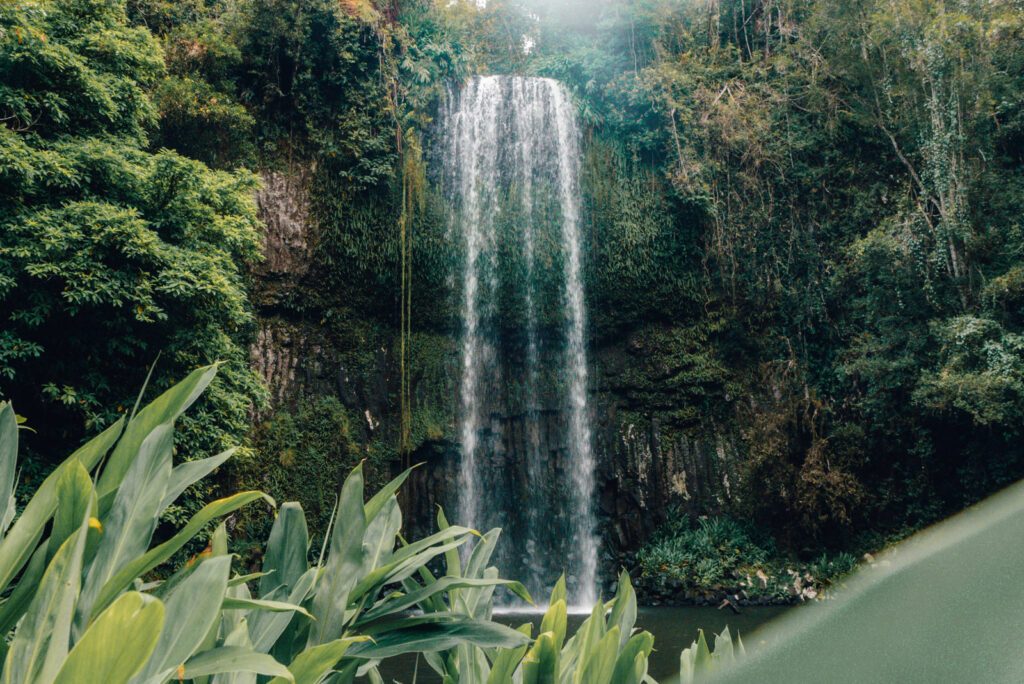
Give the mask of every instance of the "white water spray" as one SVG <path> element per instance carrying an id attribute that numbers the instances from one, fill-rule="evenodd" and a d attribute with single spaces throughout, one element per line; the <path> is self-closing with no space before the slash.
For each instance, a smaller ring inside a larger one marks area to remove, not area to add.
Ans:
<path id="1" fill-rule="evenodd" d="M 492 76 L 472 79 L 461 92 L 450 92 L 442 123 L 444 134 L 444 174 L 455 199 L 455 235 L 461 240 L 464 257 L 461 269 L 462 349 L 459 431 L 462 451 L 458 487 L 458 522 L 477 527 L 498 523 L 519 547 L 505 557 L 518 555 L 534 590 L 551 584 L 554 572 L 566 571 L 575 603 L 589 605 L 596 600 L 598 540 L 594 517 L 595 469 L 589 411 L 585 297 L 583 287 L 579 189 L 580 159 L 579 132 L 568 94 L 558 82 L 548 79 Z M 505 365 L 514 368 L 522 395 L 516 401 L 523 423 L 523 444 L 498 434 L 494 419 L 513 401 L 495 399 L 502 385 L 496 381 Z M 545 414 L 564 415 L 567 459 L 542 448 L 542 420 Z M 519 292 L 522 324 L 511 331 L 501 326 L 510 291 Z M 559 351 L 542 342 L 542 328 L 561 342 Z M 542 354 L 559 367 L 545 375 Z M 542 402 L 542 375 L 557 377 L 549 382 Z M 512 282 L 511 268 L 524 282 Z M 525 483 L 513 472 L 526 472 Z M 539 252 L 543 247 L 547 258 L 542 264 Z"/>

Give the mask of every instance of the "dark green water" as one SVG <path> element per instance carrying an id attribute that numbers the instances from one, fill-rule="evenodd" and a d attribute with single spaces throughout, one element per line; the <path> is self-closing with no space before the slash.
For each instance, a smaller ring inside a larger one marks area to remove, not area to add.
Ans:
<path id="1" fill-rule="evenodd" d="M 743 609 L 740 615 L 727 609 L 719 611 L 714 607 L 670 607 L 640 608 L 636 627 L 652 632 L 655 637 L 655 650 L 651 657 L 649 674 L 658 680 L 677 674 L 680 651 L 695 640 L 698 628 L 704 629 L 708 639 L 728 626 L 733 635 L 738 632 L 747 644 L 751 643 L 750 636 L 755 629 L 785 612 L 787 607 L 751 607 Z M 421 658 L 417 669 L 415 657 L 390 659 L 381 666 L 381 673 L 388 684 L 396 681 L 405 684 L 435 684 L 441 680 Z M 534 623 L 534 634 L 543 616 L 539 612 L 529 613 L 510 612 L 496 615 L 495 619 L 512 626 L 517 626 L 529 621 Z M 573 633 L 587 616 L 581 613 L 569 615 L 569 634 Z"/>

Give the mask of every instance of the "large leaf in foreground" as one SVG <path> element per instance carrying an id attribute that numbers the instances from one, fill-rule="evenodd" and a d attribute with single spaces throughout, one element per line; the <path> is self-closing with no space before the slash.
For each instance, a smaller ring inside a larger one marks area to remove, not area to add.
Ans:
<path id="1" fill-rule="evenodd" d="M 108 581 L 99 594 L 92 608 L 93 616 L 110 604 L 117 595 L 131 585 L 133 580 L 151 570 L 167 560 L 203 529 L 206 524 L 217 518 L 230 513 L 255 500 L 268 497 L 259 491 L 241 493 L 209 503 L 191 518 L 188 524 L 168 541 L 151 549 L 142 556 L 131 561 L 118 573 Z"/>
<path id="2" fill-rule="evenodd" d="M 99 615 L 72 650 L 56 678 L 55 684 L 82 684 L 86 682 L 109 684 L 124 684 L 139 671 L 153 652 L 158 640 L 164 620 L 164 605 L 159 601 L 137 592 L 129 592 L 122 595 Z"/>
<path id="3" fill-rule="evenodd" d="M 13 519 L 16 503 L 14 497 L 18 440 L 18 430 L 17 419 L 12 406 L 9 402 L 0 403 L 0 536 L 6 531 L 9 522 Z"/>
<path id="4" fill-rule="evenodd" d="M 0 544 L 0 592 L 4 589 L 28 561 L 44 531 L 45 527 L 57 508 L 57 485 L 66 469 L 80 463 L 87 470 L 91 470 L 117 440 L 123 427 L 123 419 L 118 421 L 79 449 L 44 480 Z"/>
<path id="5" fill-rule="evenodd" d="M 300 653 L 288 667 L 294 678 L 295 684 L 316 684 L 345 654 L 352 645 L 366 640 L 366 637 L 350 637 L 336 640 L 307 649 Z M 275 677 L 269 684 L 284 684 L 289 680 L 283 677 Z"/>
<path id="6" fill-rule="evenodd" d="M 84 520 L 81 526 L 58 550 L 44 574 L 37 591 L 16 631 L 4 664 L 3 684 L 29 684 L 52 681 L 68 654 L 72 619 L 79 594 L 82 563 L 87 529 Z"/>
<path id="7" fill-rule="evenodd" d="M 748 656 L 714 680 L 729 683 L 829 681 L 836 684 L 882 681 L 915 682 L 1020 682 L 1024 676 L 1021 654 L 1021 627 L 1024 614 L 1024 583 L 1020 582 L 1024 559 L 1024 481 L 957 516 L 894 547 L 872 567 L 862 568 L 828 601 L 795 610 L 755 634 Z"/>
<path id="8" fill-rule="evenodd" d="M 294 681 L 290 671 L 283 665 L 267 654 L 257 653 L 248 648 L 237 646 L 223 646 L 197 655 L 184 665 L 182 679 L 190 679 L 224 673 L 242 673 L 278 677 L 288 682 Z"/>
<path id="9" fill-rule="evenodd" d="M 357 582 L 363 557 L 362 546 L 366 525 L 363 497 L 363 483 L 362 466 L 360 463 L 350 474 L 344 482 L 331 536 L 328 560 L 316 585 L 311 611 L 316 621 L 310 630 L 308 647 L 333 642 L 343 634 L 350 591 Z"/>
<path id="10" fill-rule="evenodd" d="M 118 442 L 105 467 L 97 485 L 98 495 L 101 499 L 117 489 L 130 467 L 143 443 L 153 430 L 162 425 L 170 425 L 190 406 L 194 403 L 213 379 L 217 371 L 217 365 L 211 365 L 196 370 L 166 391 L 149 404 L 132 419 L 125 429 L 124 434 Z"/>
<path id="11" fill-rule="evenodd" d="M 516 630 L 493 622 L 477 620 L 456 620 L 423 624 L 374 636 L 374 640 L 357 645 L 350 650 L 349 655 L 370 659 L 384 658 L 411 652 L 442 651 L 467 643 L 483 648 L 518 648 L 529 641 L 528 637 Z"/>
<path id="12" fill-rule="evenodd" d="M 88 571 L 77 610 L 76 626 L 78 635 L 84 631 L 93 612 L 92 607 L 96 597 L 111 578 L 134 559 L 142 555 L 148 547 L 159 519 L 159 504 L 165 492 L 172 469 L 173 425 L 160 425 L 148 434 L 139 447 L 138 451 L 114 496 L 112 506 L 104 521 L 103 535 L 94 561 Z"/>
<path id="13" fill-rule="evenodd" d="M 230 555 L 204 560 L 192 573 L 170 592 L 166 600 L 166 620 L 153 656 L 136 679 L 142 681 L 169 668 L 175 668 L 185 663 L 196 651 L 220 615 L 220 603 L 226 591 L 231 562 Z"/>

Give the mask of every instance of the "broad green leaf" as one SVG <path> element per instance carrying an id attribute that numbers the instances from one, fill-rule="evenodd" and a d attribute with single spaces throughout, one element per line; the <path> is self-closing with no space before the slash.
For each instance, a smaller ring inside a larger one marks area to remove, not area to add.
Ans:
<path id="1" fill-rule="evenodd" d="M 225 594 L 231 563 L 230 555 L 208 559 L 200 563 L 193 573 L 170 592 L 165 601 L 165 621 L 153 656 L 134 680 L 140 682 L 168 668 L 176 668 L 184 663 L 195 653 L 220 614 L 219 603 Z"/>
<path id="2" fill-rule="evenodd" d="M 79 462 L 74 462 L 63 468 L 57 484 L 58 505 L 48 544 L 48 558 L 52 558 L 62 543 L 67 539 L 80 527 L 82 519 L 91 513 L 94 499 L 93 492 L 93 483 L 84 466 Z"/>
<path id="3" fill-rule="evenodd" d="M 683 650 L 680 655 L 680 671 L 678 679 L 680 684 L 692 684 L 695 680 L 696 676 L 695 649 L 694 645 Z"/>
<path id="4" fill-rule="evenodd" d="M 557 684 L 559 650 L 555 645 L 552 633 L 542 633 L 524 657 L 522 670 L 523 676 L 523 684 Z"/>
<path id="5" fill-rule="evenodd" d="M 294 678 L 295 684 L 317 684 L 326 672 L 332 668 L 345 654 L 348 649 L 353 645 L 367 640 L 367 637 L 352 637 L 339 639 L 307 649 L 298 655 L 288 667 Z M 269 684 L 283 684 L 291 680 L 281 677 L 276 677 Z"/>
<path id="6" fill-rule="evenodd" d="M 403 522 L 396 498 L 391 496 L 383 505 L 380 511 L 372 521 L 368 521 L 362 543 L 362 565 L 358 576 L 363 577 L 389 560 L 395 546 L 396 538 Z"/>
<path id="7" fill-rule="evenodd" d="M 446 564 L 446 574 L 450 576 L 462 576 L 463 573 L 460 554 L 455 548 L 446 552 L 445 556 Z M 437 521 L 439 533 L 445 533 L 451 527 L 445 516 L 442 508 L 438 507 L 437 517 Z"/>
<path id="8" fill-rule="evenodd" d="M 235 586 L 239 584 L 247 583 L 262 579 L 267 574 L 260 572 L 243 575 L 237 575 L 229 579 L 228 586 Z M 220 555 L 226 555 L 225 553 Z"/>
<path id="9" fill-rule="evenodd" d="M 425 651 L 442 651 L 454 648 L 463 643 L 469 643 L 482 648 L 516 648 L 529 641 L 522 633 L 500 624 L 488 621 L 461 619 L 447 622 L 429 622 L 406 629 L 401 629 L 374 635 L 373 642 L 367 642 L 354 647 L 349 655 L 370 659 L 390 657 L 405 653 Z"/>
<path id="10" fill-rule="evenodd" d="M 115 574 L 146 551 L 159 520 L 159 504 L 166 490 L 172 467 L 173 426 L 165 424 L 155 427 L 139 446 L 136 458 L 132 461 L 117 490 L 109 513 L 103 521 L 103 535 L 94 560 L 87 572 L 76 614 L 76 634 L 83 633 L 91 616 L 95 614 L 93 603 L 96 597 Z"/>
<path id="11" fill-rule="evenodd" d="M 215 456 L 204 459 L 182 463 L 173 469 L 165 494 L 158 508 L 162 513 L 169 506 L 190 486 L 208 475 L 225 462 L 236 452 L 237 448 L 232 448 Z"/>
<path id="12" fill-rule="evenodd" d="M 502 531 L 501 528 L 493 528 L 484 535 L 483 537 L 475 546 L 466 565 L 465 577 L 476 578 L 481 577 L 500 539 Z"/>
<path id="13" fill-rule="evenodd" d="M 721 634 L 716 635 L 714 646 L 714 654 L 715 658 L 720 660 L 720 664 L 724 666 L 733 664 L 735 660 L 734 648 L 730 632 L 727 625 Z"/>
<path id="14" fill-rule="evenodd" d="M 122 595 L 98 616 L 69 654 L 55 680 L 55 684 L 83 684 L 87 682 L 110 684 L 124 684 L 136 674 L 154 651 L 164 623 L 164 603 L 137 592 L 129 592 Z"/>
<path id="15" fill-rule="evenodd" d="M 635 656 L 632 669 L 622 674 L 614 674 L 612 681 L 616 684 L 658 684 L 654 679 L 648 676 L 648 663 L 649 655 L 640 653 Z M 619 676 L 619 679 L 614 678 Z"/>
<path id="16" fill-rule="evenodd" d="M 228 514 L 257 499 L 266 498 L 271 505 L 273 501 L 260 492 L 253 491 L 241 493 L 209 503 L 191 518 L 188 524 L 169 540 L 151 549 L 143 555 L 131 561 L 120 571 L 110 579 L 100 592 L 93 605 L 93 615 L 102 610 L 113 601 L 116 596 L 130 585 L 135 578 L 143 575 L 167 560 L 214 519 Z"/>
<path id="17" fill-rule="evenodd" d="M 375 638 L 380 634 L 422 625 L 449 622 L 464 621 L 468 619 L 465 615 L 451 611 L 444 611 L 427 614 L 409 613 L 390 615 L 379 619 L 358 628 L 360 634 Z"/>
<path id="18" fill-rule="evenodd" d="M 541 633 L 551 633 L 553 642 L 556 648 L 561 649 L 563 645 L 567 628 L 567 607 L 565 601 L 560 599 L 551 605 L 542 619 L 540 630 Z"/>
<path id="19" fill-rule="evenodd" d="M 249 632 L 254 649 L 260 652 L 268 652 L 272 649 L 293 619 L 293 614 L 256 611 L 249 616 Z M 289 604 L 296 605 L 302 604 L 312 590 L 318 571 L 314 568 L 306 571 L 296 582 L 287 598 Z M 283 594 L 283 587 L 276 590 Z M 304 615 L 310 615 L 303 610 Z M 270 596 L 276 596 L 275 592 Z"/>
<path id="20" fill-rule="evenodd" d="M 485 684 L 505 684 L 513 680 L 513 674 L 527 652 L 528 644 L 519 647 L 499 649 L 491 667 L 491 670 Z M 532 623 L 527 623 L 520 626 L 517 630 L 529 639 L 532 633 Z"/>
<path id="21" fill-rule="evenodd" d="M 612 681 L 611 676 L 618 653 L 619 631 L 617 626 L 612 626 L 590 652 L 585 652 L 581 657 L 583 664 L 583 672 L 582 681 L 588 684 L 606 684 Z"/>
<path id="22" fill-rule="evenodd" d="M 350 474 L 344 482 L 331 538 L 329 555 L 323 574 L 317 583 L 311 611 L 316 621 L 310 632 L 308 646 L 332 642 L 341 637 L 344 631 L 345 614 L 350 592 L 358 580 L 362 559 L 362 544 L 366 528 L 365 511 L 363 500 L 363 481 L 362 466 L 360 463 Z"/>
<path id="23" fill-rule="evenodd" d="M 57 506 L 57 484 L 64 470 L 77 462 L 90 470 L 100 461 L 117 439 L 123 427 L 123 420 L 119 420 L 79 449 L 44 480 L 0 544 L 0 591 L 7 587 L 31 556 Z"/>
<path id="24" fill-rule="evenodd" d="M 468 684 L 485 684 L 488 675 L 490 670 L 488 662 L 483 650 L 470 644 L 460 644 L 455 650 L 457 657 L 457 670 L 459 674 L 459 680 Z"/>
<path id="25" fill-rule="evenodd" d="M 551 605 L 560 600 L 567 603 L 567 591 L 564 573 L 556 583 L 552 591 L 550 602 Z"/>
<path id="26" fill-rule="evenodd" d="M 81 568 L 86 538 L 87 520 L 83 520 L 79 529 L 61 545 L 43 576 L 36 593 L 14 635 L 3 669 L 3 684 L 32 684 L 52 681 L 67 656 L 71 635 L 71 624 L 80 588 Z"/>
<path id="27" fill-rule="evenodd" d="M 445 576 L 431 584 L 409 593 L 380 601 L 362 615 L 356 624 L 365 623 L 380 617 L 409 609 L 427 600 L 436 594 L 458 588 L 504 585 L 512 587 L 516 585 L 521 588 L 518 582 L 514 582 L 509 580 L 467 579 L 456 577 Z"/>
<path id="28" fill-rule="evenodd" d="M 10 402 L 0 403 L 0 537 L 4 533 L 15 515 L 16 502 L 14 498 L 18 444 L 18 425 L 16 416 Z"/>
<path id="29" fill-rule="evenodd" d="M 467 528 L 453 526 L 405 546 L 394 553 L 387 565 L 378 568 L 360 580 L 351 591 L 350 600 L 357 600 L 373 588 L 385 583 L 398 582 L 416 572 L 420 566 L 424 565 L 435 557 L 460 546 L 468 540 L 473 532 Z M 457 541 L 446 544 L 442 543 L 456 538 Z"/>
<path id="30" fill-rule="evenodd" d="M 33 599 L 40 581 L 46 569 L 46 555 L 47 549 L 45 545 L 40 545 L 17 582 L 12 593 L 0 606 L 0 635 L 7 635 L 24 613 Z"/>
<path id="31" fill-rule="evenodd" d="M 629 639 L 619 654 L 610 681 L 617 684 L 621 682 L 634 682 L 638 684 L 646 672 L 646 664 L 654 645 L 654 637 L 648 632 L 640 632 Z M 638 679 L 635 675 L 638 661 L 644 663 L 643 670 Z"/>
<path id="32" fill-rule="evenodd" d="M 487 576 L 492 579 L 497 577 L 496 569 L 486 567 L 500 538 L 502 530 L 494 527 L 476 544 L 466 565 L 465 577 L 480 578 Z M 452 596 L 452 604 L 464 609 L 467 614 L 478 619 L 489 619 L 491 615 L 492 598 L 495 587 L 486 586 L 466 591 L 456 591 Z M 532 598 L 522 585 L 515 584 L 507 586 L 511 591 L 529 604 L 533 604 Z"/>
<path id="33" fill-rule="evenodd" d="M 273 524 L 268 540 L 261 570 L 267 574 L 260 580 L 259 595 L 264 598 L 275 588 L 283 585 L 291 589 L 308 568 L 307 556 L 309 541 L 306 519 L 300 504 L 296 502 L 289 502 L 282 505 Z"/>
<path id="34" fill-rule="evenodd" d="M 694 649 L 694 671 L 696 675 L 702 675 L 710 672 L 713 667 L 713 662 L 709 648 L 703 630 L 698 630 L 698 637 Z"/>
<path id="35" fill-rule="evenodd" d="M 293 682 L 294 678 L 288 668 L 281 664 L 269 655 L 256 652 L 249 648 L 238 646 L 224 646 L 196 655 L 185 664 L 182 678 L 186 680 L 223 673 L 248 673 L 275 677 L 287 682 Z"/>
<path id="36" fill-rule="evenodd" d="M 575 635 L 572 646 L 576 649 L 578 656 L 578 661 L 573 678 L 574 684 L 582 684 L 585 665 L 589 656 L 594 650 L 606 634 L 606 625 L 604 615 L 604 604 L 599 601 L 594 607 L 592 613 L 584 622 Z"/>
<path id="37" fill-rule="evenodd" d="M 612 609 L 608 618 L 608 625 L 618 625 L 620 632 L 620 639 L 619 650 L 623 647 L 631 636 L 637 615 L 636 595 L 627 572 L 623 571 L 619 576 L 617 590 Z"/>
<path id="38" fill-rule="evenodd" d="M 236 598 L 224 596 L 222 607 L 226 610 L 259 610 L 280 613 L 296 612 L 307 617 L 312 618 L 309 612 L 301 606 L 287 602 L 270 600 L 246 598 Z"/>
<path id="39" fill-rule="evenodd" d="M 251 640 L 248 635 L 248 617 L 251 611 L 248 607 L 243 607 L 245 601 L 249 601 L 252 597 L 247 585 L 241 584 L 227 589 L 224 599 L 238 599 L 238 607 L 234 608 L 224 607 L 222 602 L 221 633 L 239 631 L 245 634 L 245 642 L 237 641 L 232 645 L 251 645 Z"/>
<path id="40" fill-rule="evenodd" d="M 387 500 L 390 499 L 407 479 L 410 474 L 417 466 L 413 466 L 405 471 L 387 484 L 370 499 L 365 505 L 365 518 L 368 523 L 374 520 L 386 504 Z"/>
<path id="41" fill-rule="evenodd" d="M 144 442 L 157 427 L 163 425 L 170 425 L 190 406 L 196 401 L 217 373 L 217 365 L 197 369 L 173 386 L 144 408 L 129 422 L 103 470 L 97 486 L 98 495 L 101 499 L 109 493 L 117 490 Z M 159 504 L 162 496 L 153 504 Z"/>

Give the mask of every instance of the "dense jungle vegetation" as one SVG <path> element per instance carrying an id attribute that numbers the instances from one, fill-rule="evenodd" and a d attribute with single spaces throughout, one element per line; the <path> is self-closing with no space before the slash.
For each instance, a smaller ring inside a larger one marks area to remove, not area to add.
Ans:
<path id="1" fill-rule="evenodd" d="M 584 198 L 588 230 L 587 285 L 595 348 L 629 336 L 644 341 L 666 372 L 636 392 L 636 411 L 668 410 L 670 430 L 687 431 L 709 418 L 741 435 L 743 459 L 732 516 L 752 522 L 788 551 L 859 548 L 936 520 L 1024 476 L 1024 102 L 1024 3 L 1019 0 L 575 0 L 564 2 L 373 0 L 17 0 L 0 6 L 0 392 L 37 431 L 24 437 L 22 498 L 56 465 L 45 455 L 66 452 L 130 409 L 151 365 L 151 388 L 163 390 L 199 365 L 226 361 L 204 397 L 180 422 L 174 441 L 181 458 L 200 459 L 248 437 L 247 446 L 212 484 L 194 486 L 163 514 L 165 523 L 181 523 L 224 486 L 246 485 L 305 502 L 314 532 L 323 533 L 335 492 L 320 467 L 292 471 L 293 462 L 323 463 L 340 476 L 366 456 L 368 479 L 381 484 L 401 459 L 438 436 L 438 418 L 402 388 L 386 397 L 398 420 L 361 448 L 349 433 L 363 418 L 328 397 L 274 405 L 248 361 L 258 318 L 276 317 L 322 327 L 353 370 L 368 369 L 377 348 L 398 349 L 403 375 L 430 374 L 433 350 L 457 326 L 443 296 L 451 250 L 429 171 L 431 125 L 439 97 L 475 73 L 520 73 L 558 78 L 572 90 L 585 132 Z M 308 272 L 295 277 L 257 278 L 260 256 L 255 172 L 308 172 L 314 232 Z"/>

